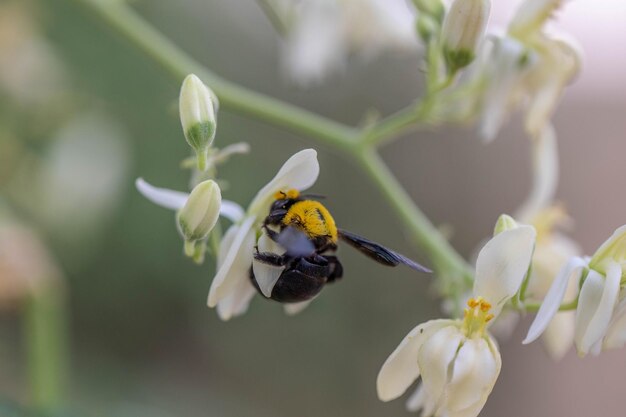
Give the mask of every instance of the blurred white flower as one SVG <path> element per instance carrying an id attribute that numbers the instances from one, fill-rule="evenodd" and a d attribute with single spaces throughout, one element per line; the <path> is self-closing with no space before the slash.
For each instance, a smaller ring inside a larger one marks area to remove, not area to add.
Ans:
<path id="1" fill-rule="evenodd" d="M 501 357 L 496 343 L 487 328 L 500 313 L 504 305 L 517 294 L 529 268 L 535 239 L 535 230 L 530 226 L 518 226 L 503 231 L 492 238 L 482 249 L 477 259 L 474 295 L 468 302 L 463 319 L 457 320 L 450 319 L 432 320 L 414 328 L 404 339 L 383 365 L 377 379 L 378 397 L 385 402 L 401 396 L 411 384 L 421 376 L 421 384 L 407 403 L 408 408 L 415 411 L 421 408 L 423 416 L 474 417 L 479 414 L 493 388 L 501 368 Z"/>
<path id="2" fill-rule="evenodd" d="M 301 1 L 275 2 L 284 20 L 288 23 L 283 56 L 284 66 L 294 80 L 304 85 L 320 81 L 329 73 L 343 68 L 350 53 L 365 59 L 370 59 L 386 49 L 403 50 L 416 48 L 418 44 L 414 24 L 415 16 L 405 0 L 303 0 Z"/>
<path id="3" fill-rule="evenodd" d="M 603 348 L 608 349 L 621 346 L 620 340 L 626 329 L 622 315 L 623 311 L 620 299 L 621 284 L 623 275 L 622 267 L 626 262 L 626 226 L 622 226 L 598 249 L 592 258 L 572 257 L 561 270 L 548 291 L 523 343 L 530 343 L 538 338 L 551 323 L 562 303 L 571 282 L 580 287 L 576 312 L 574 341 L 579 355 L 583 356 L 589 353 L 598 354 Z"/>
<path id="4" fill-rule="evenodd" d="M 22 204 L 50 230 L 68 241 L 84 243 L 100 230 L 106 218 L 117 206 L 121 197 L 128 170 L 129 156 L 126 133 L 117 123 L 102 114 L 90 113 L 77 116 L 55 134 L 45 157 L 34 173 L 28 172 L 23 175 L 23 188 L 28 187 L 28 192 L 20 193 L 16 198 L 23 199 Z"/>
<path id="5" fill-rule="evenodd" d="M 19 102 L 28 105 L 41 103 L 55 94 L 63 92 L 65 77 L 63 65 L 50 46 L 39 33 L 31 12 L 26 2 L 11 1 L 0 4 L 0 91 L 4 90 L 14 99 Z"/>
<path id="6" fill-rule="evenodd" d="M 3 217 L 0 221 L 0 308 L 10 308 L 20 305 L 27 297 L 32 295 L 47 285 L 58 283 L 61 278 L 61 273 L 56 262 L 43 242 L 36 232 L 23 225 Z"/>
<path id="7" fill-rule="evenodd" d="M 473 83 L 478 79 L 484 86 L 480 123 L 480 133 L 487 140 L 493 140 L 507 117 L 515 108 L 524 106 L 526 112 L 525 123 L 526 130 L 533 137 L 539 137 L 547 127 L 566 86 L 573 80 L 580 70 L 582 59 L 582 53 L 577 43 L 572 39 L 562 36 L 548 35 L 543 28 L 546 22 L 564 1 L 526 0 L 521 5 L 510 23 L 507 35 L 491 35 L 488 42 L 484 43 L 481 60 L 475 64 Z"/>

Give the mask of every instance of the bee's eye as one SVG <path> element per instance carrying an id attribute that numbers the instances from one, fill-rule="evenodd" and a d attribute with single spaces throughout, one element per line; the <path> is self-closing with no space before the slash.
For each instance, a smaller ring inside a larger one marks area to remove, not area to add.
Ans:
<path id="1" fill-rule="evenodd" d="M 277 200 L 272 204 L 271 209 L 274 210 L 281 209 L 285 209 L 287 204 L 286 200 Z"/>

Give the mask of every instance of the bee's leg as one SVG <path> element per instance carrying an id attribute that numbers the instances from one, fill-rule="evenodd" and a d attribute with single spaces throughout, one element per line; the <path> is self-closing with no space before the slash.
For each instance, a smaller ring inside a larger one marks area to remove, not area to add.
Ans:
<path id="1" fill-rule="evenodd" d="M 273 241 L 278 243 L 278 240 L 280 233 L 273 230 L 269 228 L 267 224 L 264 224 L 263 228 L 268 237 Z"/>
<path id="2" fill-rule="evenodd" d="M 339 260 L 336 256 L 332 256 L 326 255 L 325 257 L 329 263 L 330 269 L 330 273 L 328 277 L 328 282 L 332 282 L 339 279 L 343 276 L 343 267 Z"/>
<path id="3" fill-rule="evenodd" d="M 258 248 L 257 251 L 254 255 L 254 259 L 266 264 L 279 267 L 285 266 L 290 260 L 289 256 L 275 254 L 270 252 L 258 252 Z"/>

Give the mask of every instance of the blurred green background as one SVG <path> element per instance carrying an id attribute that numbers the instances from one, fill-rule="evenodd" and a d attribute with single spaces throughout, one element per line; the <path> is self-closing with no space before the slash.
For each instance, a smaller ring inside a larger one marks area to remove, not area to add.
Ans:
<path id="1" fill-rule="evenodd" d="M 323 295 L 299 316 L 286 317 L 278 304 L 255 298 L 247 315 L 223 324 L 205 303 L 214 268 L 211 260 L 199 268 L 184 258 L 172 213 L 149 203 L 135 191 L 133 183 L 138 175 L 165 188 L 186 189 L 189 174 L 177 166 L 188 154 L 175 108 L 180 80 L 174 79 L 74 0 L 0 2 L 0 14 L 17 7 L 63 69 L 54 101 L 36 105 L 20 103 L 6 93 L 0 97 L 5 138 L 9 136 L 43 159 L 53 158 L 54 148 L 48 141 L 64 134 L 92 140 L 75 172 L 65 173 L 83 181 L 59 190 L 59 199 L 73 203 L 57 206 L 19 200 L 37 171 L 20 167 L 20 181 L 1 181 L 5 202 L 13 216 L 35 228 L 62 269 L 68 288 L 71 343 L 71 374 L 67 411 L 76 416 L 160 417 L 165 416 L 360 416 L 405 415 L 403 400 L 385 404 L 376 398 L 375 379 L 381 364 L 409 330 L 422 321 L 439 316 L 439 302 L 430 296 L 429 279 L 405 269 L 388 270 L 343 247 L 340 252 L 347 273 L 340 283 L 326 288 Z M 419 56 L 384 55 L 373 63 L 351 62 L 345 75 L 335 75 L 319 86 L 300 90 L 283 78 L 278 63 L 280 41 L 254 2 L 139 0 L 132 7 L 189 53 L 225 78 L 349 124 L 357 124 L 371 108 L 387 114 L 406 105 L 420 94 Z M 524 198 L 530 186 L 528 143 L 516 119 L 492 145 L 484 146 L 470 129 L 423 131 L 407 136 L 382 152 L 392 169 L 432 220 L 452 231 L 451 241 L 463 254 L 471 255 L 477 243 L 488 234 L 498 214 L 513 211 Z M 614 193 L 607 199 L 605 190 L 623 190 L 624 117 L 625 94 L 613 97 L 582 90 L 567 96 L 556 118 L 562 152 L 562 180 L 559 194 L 579 224 L 574 234 L 589 252 L 624 220 L 624 193 Z M 619 389 L 626 382 L 623 352 L 612 352 L 599 359 L 577 360 L 572 352 L 561 364 L 552 364 L 537 345 L 522 349 L 519 345 L 524 326 L 503 347 L 504 370 L 482 416 L 619 415 Z M 355 166 L 319 146 L 321 175 L 312 192 L 328 195 L 327 205 L 341 226 L 425 261 L 406 238 L 396 216 Z M 245 205 L 291 154 L 314 143 L 248 118 L 222 111 L 219 115 L 216 146 L 247 140 L 253 146 L 251 155 L 236 157 L 219 172 L 231 185 L 222 195 Z M 0 315 L 0 396 L 10 403 L 29 405 L 20 309 L 8 309 Z M 102 212 L 83 221 L 80 216 L 94 198 L 88 192 L 91 181 L 106 183 Z M 7 146 L 0 148 L 0 172 L 13 160 Z M 86 115 L 80 130 L 66 132 L 77 115 Z M 626 93 L 623 77 L 614 81 L 614 88 Z M 608 381 L 601 387 L 589 387 L 598 378 Z M 103 150 L 97 143 L 118 143 Z M 12 63 L 5 55 L 0 66 Z"/>

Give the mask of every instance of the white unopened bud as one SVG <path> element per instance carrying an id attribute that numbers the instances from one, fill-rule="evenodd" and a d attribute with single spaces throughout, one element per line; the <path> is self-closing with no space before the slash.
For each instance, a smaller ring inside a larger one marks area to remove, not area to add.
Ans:
<path id="1" fill-rule="evenodd" d="M 484 34 L 488 20 L 491 5 L 490 0 L 455 0 L 452 4 L 444 20 L 442 32 L 442 43 L 447 64 L 450 72 L 454 73 L 458 70 L 468 65 L 473 61 L 478 44 Z"/>
<path id="2" fill-rule="evenodd" d="M 196 152 L 198 164 L 198 168 L 203 172 L 206 168 L 206 163 L 208 152 L 216 133 L 216 112 L 218 105 L 217 99 L 214 93 L 194 74 L 190 74 L 184 80 L 180 91 L 179 104 L 180 117 L 183 130 L 186 139 L 188 143 Z"/>
<path id="3" fill-rule="evenodd" d="M 208 180 L 199 184 L 194 188 L 185 204 L 178 214 L 178 225 L 181 233 L 187 242 L 194 242 L 206 238 L 215 225 L 219 216 L 221 204 L 221 194 L 219 186 L 212 180 Z"/>
<path id="4" fill-rule="evenodd" d="M 518 224 L 510 215 L 502 214 L 498 219 L 494 229 L 494 236 L 506 231 L 514 229 L 520 226 Z"/>

